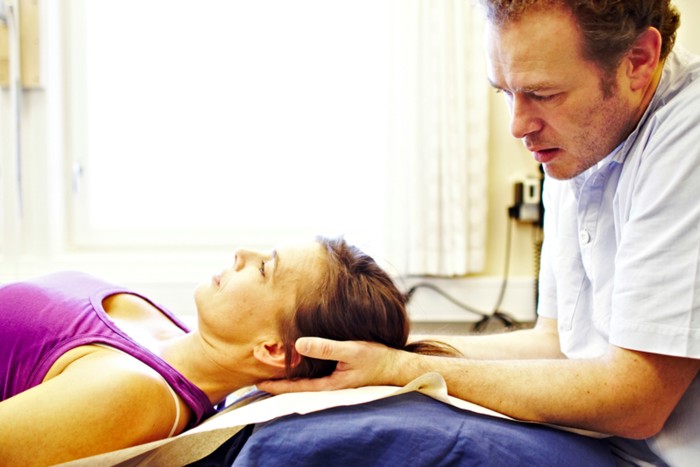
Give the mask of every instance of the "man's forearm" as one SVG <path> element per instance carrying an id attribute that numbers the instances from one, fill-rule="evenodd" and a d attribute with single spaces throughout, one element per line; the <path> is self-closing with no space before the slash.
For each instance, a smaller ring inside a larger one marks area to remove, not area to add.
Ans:
<path id="1" fill-rule="evenodd" d="M 634 438 L 642 438 L 653 435 L 660 429 L 673 408 L 696 374 L 699 363 L 689 360 L 614 349 L 610 355 L 598 359 L 578 360 L 565 359 L 529 360 L 476 360 L 456 358 L 442 358 L 402 353 L 395 364 L 400 374 L 394 375 L 395 383 L 404 384 L 422 373 L 434 371 L 444 375 L 450 395 L 487 407 L 517 419 L 569 426 Z"/>
<path id="2" fill-rule="evenodd" d="M 485 335 L 461 335 L 423 336 L 419 335 L 411 336 L 412 341 L 424 339 L 433 339 L 447 343 L 458 349 L 466 357 L 472 359 L 494 359 L 498 360 L 509 359 L 541 359 L 560 358 L 564 357 L 561 353 L 555 320 L 540 318 L 536 326 L 531 329 Z"/>

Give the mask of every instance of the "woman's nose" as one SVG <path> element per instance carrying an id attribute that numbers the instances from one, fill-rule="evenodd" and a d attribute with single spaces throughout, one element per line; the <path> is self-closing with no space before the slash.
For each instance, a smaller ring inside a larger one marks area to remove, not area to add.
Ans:
<path id="1" fill-rule="evenodd" d="M 234 270 L 238 271 L 244 268 L 245 266 L 256 253 L 250 250 L 243 249 L 239 249 L 235 251 L 234 262 Z"/>
<path id="2" fill-rule="evenodd" d="M 234 259 L 234 270 L 237 271 L 241 270 L 244 266 L 246 261 L 246 254 L 245 250 L 241 249 L 237 249 L 235 252 Z"/>

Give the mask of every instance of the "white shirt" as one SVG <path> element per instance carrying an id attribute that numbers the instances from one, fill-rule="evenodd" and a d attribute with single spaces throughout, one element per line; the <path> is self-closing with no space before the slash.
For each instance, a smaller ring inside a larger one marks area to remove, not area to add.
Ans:
<path id="1" fill-rule="evenodd" d="M 668 58 L 656 93 L 636 130 L 602 162 L 570 181 L 544 180 L 545 221 L 538 312 L 540 316 L 557 319 L 562 351 L 570 358 L 594 358 L 604 354 L 609 344 L 628 349 L 666 355 L 700 358 L 700 58 L 676 50 Z M 671 465 L 687 465 L 700 461 L 700 376 L 696 378 L 660 434 L 647 441 L 652 450 Z"/>

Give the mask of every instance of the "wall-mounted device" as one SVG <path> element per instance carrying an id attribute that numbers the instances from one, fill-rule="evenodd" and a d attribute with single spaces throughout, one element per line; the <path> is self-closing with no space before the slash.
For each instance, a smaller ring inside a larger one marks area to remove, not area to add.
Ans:
<path id="1" fill-rule="evenodd" d="M 526 222 L 541 225 L 543 216 L 542 193 L 542 177 L 529 176 L 514 183 L 514 203 L 509 208 L 508 212 L 510 217 L 522 222 Z"/>
<path id="2" fill-rule="evenodd" d="M 539 286 L 540 258 L 543 241 L 543 229 L 544 213 L 543 196 L 544 170 L 541 164 L 539 167 L 539 176 L 532 175 L 514 182 L 514 204 L 508 208 L 508 214 L 510 218 L 523 223 L 527 223 L 532 225 L 534 246 L 534 282 L 533 287 L 535 309 L 539 301 Z"/>

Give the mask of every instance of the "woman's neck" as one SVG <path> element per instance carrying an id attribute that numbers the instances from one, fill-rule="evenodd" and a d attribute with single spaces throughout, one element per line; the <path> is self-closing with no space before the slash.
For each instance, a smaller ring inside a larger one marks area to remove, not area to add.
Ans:
<path id="1" fill-rule="evenodd" d="M 185 333 L 158 309 L 149 302 L 138 296 L 131 294 L 123 293 L 107 297 L 103 302 L 103 308 L 115 325 L 146 349 L 158 355 L 190 381 L 204 391 L 212 403 L 218 403 L 232 392 L 243 387 L 253 385 L 257 381 L 270 378 L 270 375 L 264 374 L 260 364 L 253 357 L 249 345 L 243 343 L 235 344 L 217 341 L 214 336 L 204 336 L 197 331 Z"/>
<path id="2" fill-rule="evenodd" d="M 233 392 L 244 387 L 253 385 L 257 382 L 270 377 L 261 373 L 258 362 L 254 358 L 251 351 L 238 347 L 226 346 L 224 356 L 222 349 L 211 343 L 201 336 L 197 330 L 185 335 L 169 340 L 163 344 L 159 353 L 162 358 L 207 395 L 212 404 L 216 404 L 220 402 Z"/>

